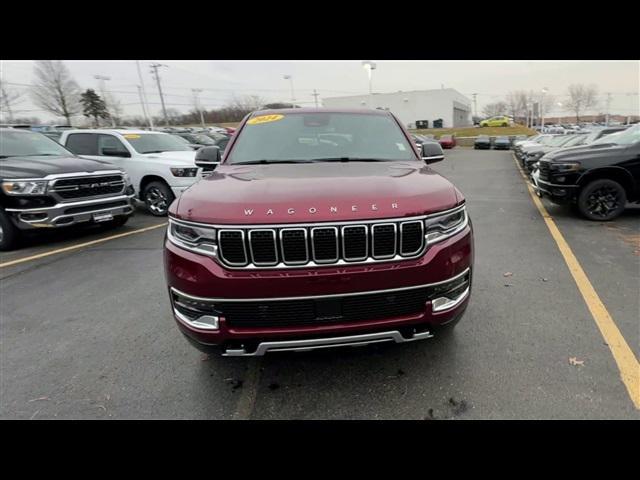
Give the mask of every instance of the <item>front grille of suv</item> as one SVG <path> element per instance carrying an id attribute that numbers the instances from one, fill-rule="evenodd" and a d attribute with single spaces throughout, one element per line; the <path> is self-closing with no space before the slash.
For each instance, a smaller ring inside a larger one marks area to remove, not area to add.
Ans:
<path id="1" fill-rule="evenodd" d="M 322 224 L 293 226 L 282 225 L 275 228 L 230 228 L 218 230 L 219 257 L 224 264 L 231 267 L 245 267 L 250 266 L 264 268 L 283 266 L 311 266 L 345 264 L 360 262 L 371 262 L 392 259 L 415 258 L 424 252 L 425 244 L 423 220 L 384 220 L 377 223 Z"/>
<path id="2" fill-rule="evenodd" d="M 125 187 L 125 182 L 123 176 L 119 174 L 112 174 L 108 175 L 70 177 L 54 180 L 47 191 L 58 197 L 63 201 L 85 198 L 97 197 L 122 193 Z"/>

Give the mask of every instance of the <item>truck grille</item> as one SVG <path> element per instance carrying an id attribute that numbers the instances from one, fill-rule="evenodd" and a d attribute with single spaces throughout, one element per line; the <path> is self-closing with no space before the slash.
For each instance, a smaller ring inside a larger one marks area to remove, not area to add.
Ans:
<path id="1" fill-rule="evenodd" d="M 125 187 L 125 182 L 122 175 L 118 174 L 114 175 L 89 176 L 66 178 L 54 180 L 48 191 L 63 200 L 95 197 L 122 193 Z"/>
<path id="2" fill-rule="evenodd" d="M 224 264 L 233 267 L 271 267 L 301 265 L 332 265 L 377 260 L 410 258 L 418 256 L 423 252 L 425 245 L 423 220 L 403 221 L 399 219 L 377 223 L 359 224 L 346 224 L 303 226 L 280 226 L 276 228 L 248 228 L 220 229 L 218 235 L 219 257 Z"/>
<path id="3" fill-rule="evenodd" d="M 283 327 L 355 322 L 397 317 L 417 315 L 425 311 L 427 302 L 441 296 L 458 295 L 470 286 L 470 270 L 449 281 L 435 285 L 383 292 L 301 299 L 280 300 L 232 301 L 213 301 L 210 308 L 218 315 L 223 316 L 230 327 L 245 328 Z"/>
<path id="4" fill-rule="evenodd" d="M 540 161 L 539 164 L 540 177 L 539 177 L 541 180 L 549 182 L 550 180 L 550 166 L 549 162 L 545 161 Z"/>

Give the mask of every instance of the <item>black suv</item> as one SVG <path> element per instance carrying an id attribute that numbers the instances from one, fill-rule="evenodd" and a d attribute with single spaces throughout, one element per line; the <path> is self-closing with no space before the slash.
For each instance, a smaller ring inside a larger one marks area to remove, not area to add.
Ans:
<path id="1" fill-rule="evenodd" d="M 553 202 L 558 204 L 575 203 L 580 213 L 590 220 L 599 220 L 604 221 L 614 219 L 622 213 L 627 202 L 640 203 L 640 124 L 627 129 L 604 137 L 588 145 L 557 150 L 544 155 L 539 162 L 539 173 L 533 176 L 534 187 L 540 196 L 548 196 Z"/>
<path id="2" fill-rule="evenodd" d="M 98 223 L 114 226 L 123 225 L 134 211 L 132 203 L 134 191 L 126 173 L 112 164 L 103 161 L 84 159 L 76 156 L 54 141 L 40 133 L 15 129 L 0 129 L 0 250 L 8 250 L 17 246 L 21 235 L 25 233 L 79 224 L 93 224 Z"/>

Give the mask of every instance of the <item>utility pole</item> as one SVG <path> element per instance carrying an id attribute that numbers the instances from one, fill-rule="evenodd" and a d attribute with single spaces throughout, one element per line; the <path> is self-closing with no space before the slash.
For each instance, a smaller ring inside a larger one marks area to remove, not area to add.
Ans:
<path id="1" fill-rule="evenodd" d="M 610 116 L 610 107 L 611 97 L 611 93 L 607 93 L 606 108 L 606 122 L 605 120 L 606 126 L 609 126 Z"/>
<path id="2" fill-rule="evenodd" d="M 192 89 L 192 91 L 194 95 L 196 110 L 199 111 L 201 122 L 202 127 L 205 128 L 205 123 L 203 113 L 203 111 L 200 106 L 199 97 L 199 93 L 203 91 L 202 89 Z"/>
<path id="3" fill-rule="evenodd" d="M 140 101 L 143 111 L 143 113 L 147 122 L 149 121 L 149 117 L 147 111 L 143 98 L 143 95 L 142 90 L 140 85 L 137 85 Z"/>
<path id="4" fill-rule="evenodd" d="M 145 88 L 140 66 L 140 62 L 136 60 L 137 69 L 140 82 L 140 87 L 142 94 L 143 106 L 143 110 L 148 123 L 152 131 L 154 128 L 151 112 L 150 112 L 147 100 Z"/>
<path id="5" fill-rule="evenodd" d="M 318 98 L 317 98 L 319 94 L 317 92 L 315 88 L 313 93 L 315 104 L 315 108 L 318 108 Z"/>
<path id="6" fill-rule="evenodd" d="M 109 117 L 111 121 L 112 127 L 115 127 L 116 125 L 109 107 L 107 99 L 107 94 L 106 90 L 105 81 L 111 80 L 111 77 L 98 75 L 94 75 L 93 77 L 99 81 L 100 89 L 105 106 L 107 106 L 107 110 L 109 114 Z"/>
<path id="7" fill-rule="evenodd" d="M 292 108 L 295 108 L 295 98 L 294 94 L 293 77 L 292 75 L 285 75 L 282 77 L 286 80 L 290 80 L 291 96 L 292 104 Z"/>
<path id="8" fill-rule="evenodd" d="M 149 65 L 156 80 L 160 98 L 163 111 L 164 120 L 167 127 L 169 124 L 168 118 L 165 105 L 162 91 L 161 86 L 160 77 L 158 72 L 158 68 L 163 67 L 167 67 L 167 65 L 160 64 L 156 63 Z"/>

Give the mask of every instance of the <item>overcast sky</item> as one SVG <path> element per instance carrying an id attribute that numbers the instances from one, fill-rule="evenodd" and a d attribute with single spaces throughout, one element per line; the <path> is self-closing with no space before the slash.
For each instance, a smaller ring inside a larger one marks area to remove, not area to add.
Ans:
<path id="1" fill-rule="evenodd" d="M 486 103 L 502 100 L 509 91 L 520 89 L 538 91 L 545 87 L 561 101 L 571 83 L 595 84 L 600 92 L 600 107 L 591 113 L 605 112 L 606 92 L 612 92 L 610 113 L 625 115 L 639 115 L 640 61 L 447 61 L 379 61 L 373 75 L 373 91 L 382 93 L 422 89 L 453 88 L 471 98 L 471 93 L 478 93 L 478 113 Z M 145 60 L 140 62 L 148 98 L 154 115 L 161 116 L 161 108 L 156 84 L 150 73 L 149 65 L 154 62 L 168 65 L 159 70 L 167 107 L 186 112 L 193 108 L 193 88 L 202 89 L 201 102 L 206 109 L 221 107 L 235 95 L 258 95 L 268 101 L 291 101 L 290 81 L 282 75 L 292 75 L 295 99 L 304 106 L 314 106 L 313 89 L 318 90 L 320 103 L 323 97 L 364 94 L 368 93 L 368 76 L 359 61 L 198 61 Z M 81 88 L 98 88 L 99 84 L 94 75 L 109 76 L 106 87 L 122 104 L 125 116 L 142 114 L 137 88 L 140 83 L 135 61 L 64 61 Z M 15 91 L 26 91 L 33 78 L 33 61 L 2 61 L 0 74 L 7 87 Z M 14 116 L 36 116 L 46 121 L 55 119 L 33 104 L 28 95 L 24 95 L 14 109 Z M 568 114 L 558 107 L 548 115 Z"/>

